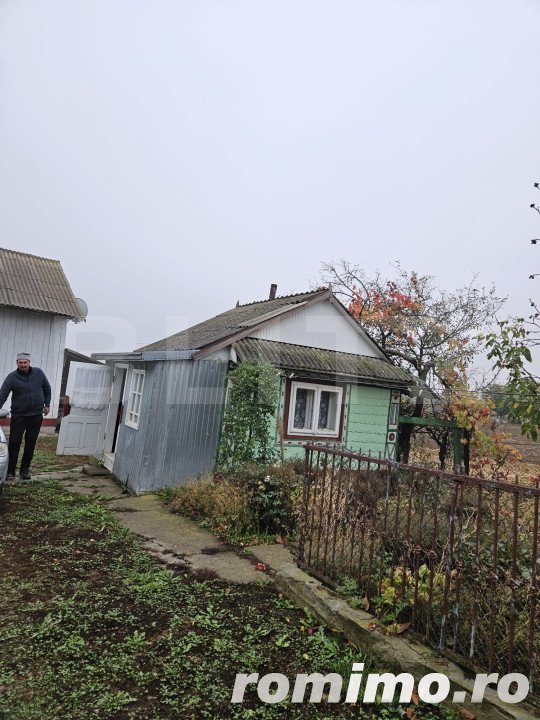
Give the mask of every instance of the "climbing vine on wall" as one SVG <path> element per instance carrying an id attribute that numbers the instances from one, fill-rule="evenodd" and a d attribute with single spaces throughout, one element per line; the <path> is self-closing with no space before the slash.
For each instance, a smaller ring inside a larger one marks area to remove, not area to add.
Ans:
<path id="1" fill-rule="evenodd" d="M 219 469 L 228 471 L 235 468 L 242 463 L 272 463 L 276 458 L 275 438 L 270 434 L 270 423 L 276 412 L 280 379 L 280 372 L 270 363 L 255 363 L 247 362 L 241 364 L 228 374 L 230 382 L 222 427 L 221 437 L 217 454 L 216 465 Z"/>

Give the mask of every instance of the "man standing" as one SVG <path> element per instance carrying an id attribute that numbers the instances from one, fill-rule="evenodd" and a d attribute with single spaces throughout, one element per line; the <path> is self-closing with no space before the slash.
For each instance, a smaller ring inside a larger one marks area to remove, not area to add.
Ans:
<path id="1" fill-rule="evenodd" d="M 23 437 L 25 437 L 24 450 L 20 467 L 20 477 L 24 479 L 30 479 L 30 467 L 35 447 L 44 415 L 49 414 L 51 397 L 51 387 L 43 371 L 39 368 L 30 366 L 30 353 L 18 353 L 17 358 L 17 369 L 7 375 L 0 389 L 0 409 L 12 392 L 11 409 L 11 420 L 8 447 L 9 459 L 7 479 L 13 479 L 15 475 L 18 456 Z"/>

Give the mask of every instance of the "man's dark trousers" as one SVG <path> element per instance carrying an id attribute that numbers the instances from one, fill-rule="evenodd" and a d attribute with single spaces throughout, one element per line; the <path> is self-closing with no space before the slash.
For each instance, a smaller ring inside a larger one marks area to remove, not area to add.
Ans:
<path id="1" fill-rule="evenodd" d="M 15 475 L 16 466 L 23 435 L 25 435 L 24 450 L 21 462 L 20 469 L 21 473 L 28 471 L 33 457 L 35 447 L 43 419 L 43 414 L 38 415 L 11 417 L 9 439 L 8 444 L 9 460 L 8 473 Z"/>

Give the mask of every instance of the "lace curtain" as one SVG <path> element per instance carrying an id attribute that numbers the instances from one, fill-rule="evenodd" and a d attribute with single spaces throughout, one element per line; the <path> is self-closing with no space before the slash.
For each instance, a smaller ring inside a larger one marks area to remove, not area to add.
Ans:
<path id="1" fill-rule="evenodd" d="M 101 409 L 108 405 L 110 396 L 112 368 L 108 373 L 103 366 L 89 365 L 83 368 L 77 367 L 74 382 L 74 389 L 70 400 L 70 404 L 77 407 L 89 409 Z"/>

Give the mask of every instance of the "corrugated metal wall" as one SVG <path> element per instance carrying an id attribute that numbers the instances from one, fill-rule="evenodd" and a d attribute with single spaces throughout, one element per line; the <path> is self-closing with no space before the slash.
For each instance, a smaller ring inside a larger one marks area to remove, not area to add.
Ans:
<path id="1" fill-rule="evenodd" d="M 126 383 L 127 393 L 130 386 L 132 369 L 137 368 L 146 370 L 139 425 L 137 430 L 122 424 L 119 429 L 114 461 L 113 473 L 134 492 L 142 492 L 180 483 L 212 469 L 218 442 L 227 373 L 227 362 L 181 360 L 130 364 Z"/>
<path id="2" fill-rule="evenodd" d="M 8 373 L 16 369 L 16 355 L 20 352 L 29 352 L 31 356 L 31 364 L 42 369 L 50 382 L 52 391 L 51 408 L 49 419 L 57 416 L 60 393 L 60 388 L 64 354 L 67 321 L 65 317 L 55 316 L 20 309 L 1 307 L 0 312 L 0 385 Z M 6 404 L 6 408 L 10 407 L 10 398 Z"/>

